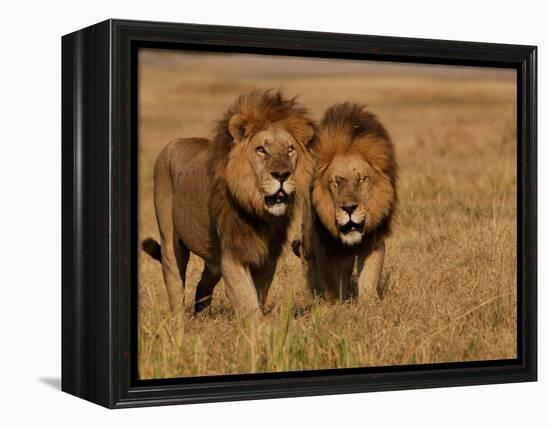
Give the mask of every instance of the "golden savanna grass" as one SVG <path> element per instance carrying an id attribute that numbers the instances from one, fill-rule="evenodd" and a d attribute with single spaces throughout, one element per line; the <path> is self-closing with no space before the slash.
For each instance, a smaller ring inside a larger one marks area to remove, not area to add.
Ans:
<path id="1" fill-rule="evenodd" d="M 177 137 L 210 137 L 214 122 L 237 95 L 253 88 L 280 88 L 288 95 L 297 95 L 317 119 L 334 102 L 354 101 L 367 104 L 386 126 L 395 143 L 400 170 L 399 203 L 392 236 L 388 239 L 382 285 L 385 297 L 379 302 L 329 304 L 312 300 L 306 289 L 299 260 L 287 249 L 282 256 L 268 300 L 268 313 L 262 323 L 253 326 L 236 320 L 223 290 L 223 282 L 217 286 L 211 314 L 191 315 L 195 289 L 201 273 L 202 261 L 192 255 L 187 274 L 185 319 L 170 313 L 160 264 L 139 250 L 139 374 L 142 379 L 187 376 L 484 360 L 516 358 L 516 108 L 515 75 L 513 71 L 434 66 L 349 62 L 285 58 L 141 51 L 139 75 L 139 237 L 158 236 L 152 197 L 152 171 L 157 154 L 168 141 Z"/>

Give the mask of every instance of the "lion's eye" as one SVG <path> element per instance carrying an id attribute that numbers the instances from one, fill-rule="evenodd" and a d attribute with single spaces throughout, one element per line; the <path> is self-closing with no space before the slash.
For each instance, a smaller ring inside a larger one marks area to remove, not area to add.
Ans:
<path id="1" fill-rule="evenodd" d="M 359 179 L 359 183 L 363 184 L 364 183 L 368 181 L 368 177 L 364 176 L 366 177 L 363 177 Z"/>
<path id="2" fill-rule="evenodd" d="M 291 155 L 295 152 L 295 150 L 294 146 L 290 145 L 292 146 L 289 146 L 288 150 L 288 154 Z"/>
<path id="3" fill-rule="evenodd" d="M 267 153 L 264 147 L 263 146 L 259 146 L 255 148 L 257 153 L 262 155 L 266 155 Z"/>

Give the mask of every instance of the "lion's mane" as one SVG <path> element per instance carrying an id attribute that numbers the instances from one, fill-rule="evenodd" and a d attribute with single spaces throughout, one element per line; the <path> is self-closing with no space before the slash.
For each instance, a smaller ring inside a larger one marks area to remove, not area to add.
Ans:
<path id="1" fill-rule="evenodd" d="M 238 114 L 244 117 L 246 133 L 252 135 L 259 132 L 276 123 L 284 127 L 298 142 L 299 157 L 294 175 L 296 187 L 294 199 L 304 196 L 309 188 L 312 171 L 312 160 L 306 148 L 316 137 L 316 127 L 313 121 L 309 118 L 307 109 L 296 102 L 295 98 L 286 98 L 278 91 L 264 91 L 254 90 L 239 97 L 229 108 L 217 123 L 210 147 L 210 161 L 209 165 L 210 183 L 209 209 L 215 233 L 219 236 L 223 251 L 228 252 L 237 260 L 248 265 L 259 266 L 269 259 L 278 256 L 286 239 L 289 224 L 294 213 L 296 204 L 293 199 L 285 216 L 274 217 L 265 212 L 261 199 L 257 197 L 257 181 L 246 164 L 243 149 L 236 146 L 229 131 L 229 122 L 234 115 Z M 228 178 L 233 180 L 230 184 Z"/>
<path id="2" fill-rule="evenodd" d="M 364 105 L 351 103 L 336 104 L 328 109 L 321 122 L 319 133 L 319 138 L 316 142 L 313 150 L 316 160 L 316 166 L 313 179 L 312 204 L 320 220 L 333 237 L 337 239 L 338 233 L 334 219 L 334 205 L 328 189 L 324 187 L 323 175 L 336 155 L 354 155 L 359 156 L 366 160 L 375 171 L 376 175 L 371 192 L 371 197 L 366 201 L 371 218 L 368 220 L 369 228 L 365 233 L 382 237 L 390 234 L 390 228 L 397 202 L 397 165 L 393 144 L 387 131 L 374 114 L 368 111 Z"/>

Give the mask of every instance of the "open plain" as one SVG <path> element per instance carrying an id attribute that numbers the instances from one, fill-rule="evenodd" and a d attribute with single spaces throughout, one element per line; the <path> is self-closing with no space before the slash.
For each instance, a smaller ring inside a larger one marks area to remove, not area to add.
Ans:
<path id="1" fill-rule="evenodd" d="M 243 55 L 207 54 L 148 50 L 140 52 L 139 85 L 139 238 L 159 237 L 152 198 L 153 186 L 152 173 L 156 156 L 165 144 L 176 137 L 211 137 L 214 122 L 237 95 L 254 88 L 276 88 L 288 95 L 296 95 L 317 120 L 331 103 L 347 101 L 366 103 L 385 125 L 394 141 L 400 170 L 398 190 L 400 200 L 391 237 L 387 241 L 382 287 L 383 297 L 380 301 L 329 304 L 313 300 L 305 288 L 300 262 L 288 248 L 280 260 L 268 300 L 266 319 L 256 326 L 236 321 L 221 282 L 217 287 L 211 313 L 193 316 L 193 299 L 203 262 L 192 255 L 187 272 L 186 309 L 183 322 L 170 312 L 160 264 L 138 249 L 139 313 L 139 374 L 141 379 L 225 374 L 506 359 L 516 357 L 516 72 L 507 70 Z"/>

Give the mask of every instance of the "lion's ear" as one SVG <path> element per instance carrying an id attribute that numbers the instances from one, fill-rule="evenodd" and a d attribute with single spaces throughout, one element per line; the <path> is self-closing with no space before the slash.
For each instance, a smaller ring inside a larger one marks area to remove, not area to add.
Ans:
<path id="1" fill-rule="evenodd" d="M 240 114 L 236 114 L 232 116 L 229 122 L 228 127 L 229 132 L 233 138 L 234 141 L 237 142 L 241 141 L 246 135 L 246 120 L 244 116 Z"/>
<path id="2" fill-rule="evenodd" d="M 305 123 L 303 119 L 292 118 L 287 120 L 287 124 L 288 128 L 295 138 L 302 143 L 304 147 L 309 148 L 310 144 L 316 140 L 317 129 L 314 123 L 307 121 Z"/>
<path id="3" fill-rule="evenodd" d="M 312 126 L 307 126 L 302 128 L 300 134 L 300 138 L 304 144 L 306 147 L 314 136 L 314 130 Z"/>
<path id="4" fill-rule="evenodd" d="M 304 145 L 305 145 L 307 149 L 311 149 L 315 144 L 318 135 L 317 130 L 315 125 L 311 125 L 313 126 L 310 126 L 305 134 L 305 140 Z"/>
<path id="5" fill-rule="evenodd" d="M 302 142 L 307 150 L 311 151 L 315 146 L 316 142 L 318 139 L 318 134 L 317 129 L 315 125 L 311 124 L 310 126 L 300 128 L 299 134 L 299 138 Z"/>

